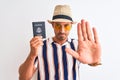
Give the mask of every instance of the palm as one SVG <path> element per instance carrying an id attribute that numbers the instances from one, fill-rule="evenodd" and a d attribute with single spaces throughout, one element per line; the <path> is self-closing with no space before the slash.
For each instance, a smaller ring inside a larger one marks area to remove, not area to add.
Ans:
<path id="1" fill-rule="evenodd" d="M 94 27 L 93 29 L 94 39 L 92 38 L 92 34 L 90 30 L 90 28 L 88 22 L 86 22 L 83 20 L 82 19 L 81 23 L 78 24 L 78 48 L 77 52 L 74 51 L 70 49 L 66 49 L 67 52 L 69 53 L 77 59 L 83 63 L 89 63 L 87 64 L 97 62 L 100 60 L 101 50 L 100 44 L 98 40 L 97 32 L 96 31 Z"/>
<path id="2" fill-rule="evenodd" d="M 101 50 L 100 49 L 100 45 L 93 42 L 94 41 L 90 41 L 86 40 L 88 41 L 79 41 L 80 46 L 79 44 L 78 49 L 78 51 L 77 52 L 79 56 L 78 60 L 82 61 L 84 63 L 89 63 L 96 62 L 98 59 L 100 55 Z"/>

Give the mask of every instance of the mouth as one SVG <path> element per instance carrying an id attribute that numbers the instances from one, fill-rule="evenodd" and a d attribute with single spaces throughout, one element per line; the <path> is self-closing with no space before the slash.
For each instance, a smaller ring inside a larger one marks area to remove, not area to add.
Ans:
<path id="1" fill-rule="evenodd" d="M 57 35 L 67 35 L 64 33 L 60 33 Z"/>
<path id="2" fill-rule="evenodd" d="M 66 36 L 66 34 L 62 33 L 60 33 L 56 36 L 60 39 L 63 40 Z"/>

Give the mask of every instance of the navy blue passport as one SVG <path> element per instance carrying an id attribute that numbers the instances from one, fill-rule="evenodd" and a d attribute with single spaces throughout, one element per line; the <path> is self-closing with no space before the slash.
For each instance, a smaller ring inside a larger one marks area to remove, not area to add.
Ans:
<path id="1" fill-rule="evenodd" d="M 43 36 L 41 37 L 46 38 L 45 23 L 44 21 L 39 21 L 41 22 L 32 22 L 33 28 L 33 34 L 34 38 L 36 36 Z"/>

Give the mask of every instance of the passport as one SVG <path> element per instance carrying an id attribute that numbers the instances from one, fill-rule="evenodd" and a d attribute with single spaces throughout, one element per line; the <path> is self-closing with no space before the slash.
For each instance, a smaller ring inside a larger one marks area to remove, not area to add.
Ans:
<path id="1" fill-rule="evenodd" d="M 32 22 L 33 30 L 33 34 L 34 38 L 36 36 L 43 36 L 41 37 L 46 38 L 46 34 L 45 23 L 44 21 L 41 21 L 37 22 Z"/>

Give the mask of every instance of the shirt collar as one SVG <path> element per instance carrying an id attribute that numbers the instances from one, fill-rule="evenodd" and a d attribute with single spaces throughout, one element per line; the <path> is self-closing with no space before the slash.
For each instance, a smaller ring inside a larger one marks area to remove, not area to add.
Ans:
<path id="1" fill-rule="evenodd" d="M 53 37 L 49 38 L 48 37 L 48 41 L 50 44 L 54 42 L 53 39 Z M 71 38 L 69 36 L 67 40 L 65 43 L 68 42 L 70 43 L 71 42 Z"/>

